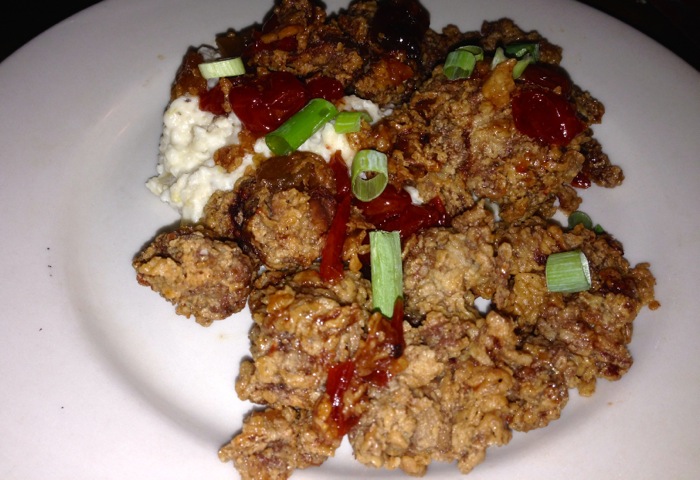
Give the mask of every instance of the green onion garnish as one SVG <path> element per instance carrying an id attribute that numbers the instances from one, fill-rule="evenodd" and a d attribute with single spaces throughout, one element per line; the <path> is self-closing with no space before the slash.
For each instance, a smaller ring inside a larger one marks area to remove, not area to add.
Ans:
<path id="1" fill-rule="evenodd" d="M 555 253 L 548 256 L 545 269 L 546 281 L 548 290 L 552 292 L 572 293 L 584 291 L 590 289 L 591 285 L 591 278 L 588 260 L 581 250 L 574 250 L 572 251 Z"/>
<path id="2" fill-rule="evenodd" d="M 570 229 L 573 229 L 576 225 L 581 224 L 587 229 L 592 229 L 593 227 L 592 221 L 589 215 L 584 212 L 580 211 L 575 211 L 569 215 L 568 220 L 568 225 Z"/>
<path id="3" fill-rule="evenodd" d="M 293 115 L 275 130 L 267 134 L 265 137 L 266 144 L 275 155 L 287 155 L 297 150 L 302 144 L 325 124 L 337 115 L 337 108 L 330 102 L 321 98 L 314 98 L 307 105 Z"/>
<path id="4" fill-rule="evenodd" d="M 539 47 L 539 43 L 535 42 L 519 42 L 515 43 L 509 44 L 504 47 L 506 56 L 518 58 L 522 58 L 527 55 L 531 56 L 534 62 L 538 61 L 540 52 Z"/>
<path id="5" fill-rule="evenodd" d="M 400 237 L 398 232 L 388 232 L 379 230 L 370 232 L 370 254 L 373 303 L 374 308 L 378 308 L 382 314 L 388 317 L 392 317 L 395 303 L 398 298 L 402 297 L 403 279 Z"/>
<path id="6" fill-rule="evenodd" d="M 245 73 L 245 68 L 242 60 L 239 56 L 234 58 L 229 58 L 202 63 L 198 65 L 200 72 L 205 79 L 236 76 L 241 75 Z"/>
<path id="7" fill-rule="evenodd" d="M 340 134 L 360 131 L 362 119 L 369 123 L 373 120 L 367 112 L 361 111 L 341 111 L 335 118 L 335 131 Z"/>
<path id="8" fill-rule="evenodd" d="M 465 45 L 467 46 L 462 46 L 456 49 L 459 51 L 465 51 L 470 53 L 474 55 L 474 56 L 477 61 L 485 59 L 484 58 L 484 52 L 483 48 L 480 47 L 475 45 Z"/>
<path id="9" fill-rule="evenodd" d="M 497 47 L 494 53 L 494 54 L 491 65 L 491 69 L 495 68 L 496 66 L 506 60 L 507 58 L 504 53 L 504 51 L 502 47 Z"/>
<path id="10" fill-rule="evenodd" d="M 388 182 L 388 164 L 386 154 L 375 150 L 367 150 L 358 151 L 353 160 L 351 168 L 351 188 L 354 195 L 360 200 L 366 202 L 370 201 L 379 196 L 384 190 Z"/>
<path id="11" fill-rule="evenodd" d="M 443 70 L 446 77 L 450 80 L 454 80 L 464 78 L 468 78 L 472 73 L 477 61 L 484 59 L 483 50 L 481 47 L 469 45 L 461 47 L 451 52 L 447 55 Z"/>
<path id="12" fill-rule="evenodd" d="M 513 68 L 513 72 L 512 75 L 514 79 L 519 78 L 525 70 L 528 65 L 535 62 L 532 56 L 528 54 L 524 57 L 518 60 Z"/>
<path id="13" fill-rule="evenodd" d="M 458 50 L 449 53 L 446 59 L 444 67 L 444 75 L 450 80 L 465 78 L 469 77 L 473 71 L 476 62 L 474 56 L 468 52 Z"/>
<path id="14" fill-rule="evenodd" d="M 580 211 L 575 211 L 569 215 L 568 220 L 568 225 L 570 229 L 573 229 L 576 225 L 581 224 L 587 229 L 594 231 L 597 234 L 601 234 L 606 232 L 598 223 L 594 227 L 592 220 L 589 215 L 584 212 Z"/>

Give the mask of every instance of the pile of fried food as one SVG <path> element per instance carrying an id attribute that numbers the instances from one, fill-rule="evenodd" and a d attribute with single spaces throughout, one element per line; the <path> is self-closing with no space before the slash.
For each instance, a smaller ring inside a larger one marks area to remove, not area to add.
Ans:
<path id="1" fill-rule="evenodd" d="M 281 0 L 264 23 L 222 34 L 215 40 L 222 56 L 242 55 L 248 72 L 241 78 L 221 78 L 217 86 L 223 115 L 232 112 L 230 92 L 240 81 L 286 71 L 303 81 L 327 77 L 341 83 L 343 91 L 393 110 L 386 118 L 347 135 L 355 149 L 376 149 L 388 156 L 389 184 L 384 204 L 370 208 L 355 199 L 341 236 L 342 273 L 330 280 L 319 267 L 330 233 L 338 207 L 338 169 L 315 154 L 302 152 L 259 160 L 231 191 L 217 191 L 210 199 L 200 222 L 160 234 L 132 260 L 138 279 L 174 304 L 178 313 L 206 325 L 249 307 L 252 317 L 250 357 L 242 361 L 236 382 L 237 396 L 263 406 L 250 413 L 239 432 L 218 453 L 222 461 L 232 461 L 243 479 L 286 478 L 298 469 L 321 465 L 347 436 L 357 461 L 367 466 L 402 470 L 415 477 L 425 474 L 432 461 L 453 462 L 466 474 L 484 459 L 489 446 L 508 444 L 513 432 L 541 428 L 559 417 L 572 389 L 585 396 L 593 395 L 597 379 L 618 380 L 634 362 L 628 349 L 635 317 L 644 306 L 655 309 L 654 278 L 647 263 L 631 266 L 614 235 L 579 224 L 571 227 L 552 220 L 557 211 L 568 214 L 580 208 L 579 188 L 619 186 L 624 172 L 608 160 L 590 127 L 602 120 L 604 105 L 571 81 L 558 66 L 563 51 L 533 31 L 522 31 L 510 18 L 484 22 L 479 32 L 463 32 L 451 24 L 438 32 L 431 29 L 429 12 L 416 0 L 358 0 L 332 15 L 310 0 Z M 391 319 L 372 309 L 372 290 L 367 268 L 368 232 L 380 228 L 401 231 L 404 291 Z M 577 293 L 556 293 L 547 289 L 544 265 L 549 254 L 580 249 L 590 262 L 591 288 Z M 173 99 L 186 94 L 212 99 L 211 88 L 195 67 L 203 60 L 195 47 L 186 53 L 172 88 Z M 468 78 L 449 80 L 443 72 L 445 56 L 459 45 L 479 45 L 486 54 Z M 518 80 L 513 76 L 516 59 L 491 62 L 496 48 L 515 42 L 536 42 L 541 56 Z M 524 101 L 535 94 L 565 102 L 574 115 L 557 123 L 554 134 Z M 223 148 L 216 160 L 231 169 L 257 136 L 244 128 L 236 148 Z M 413 189 L 425 203 L 402 203 L 405 187 Z M 399 203 L 401 212 L 383 215 Z M 489 304 L 477 309 L 478 298 Z"/>

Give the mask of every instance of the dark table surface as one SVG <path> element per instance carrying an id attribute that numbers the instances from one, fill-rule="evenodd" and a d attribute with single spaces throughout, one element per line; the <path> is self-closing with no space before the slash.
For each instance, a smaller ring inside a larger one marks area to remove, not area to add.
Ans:
<path id="1" fill-rule="evenodd" d="M 619 19 L 639 30 L 668 48 L 693 66 L 696 70 L 700 71 L 700 14 L 700 7 L 697 0 L 578 0 Z M 33 38 L 57 23 L 82 10 L 98 2 L 94 0 L 65 0 L 60 2 L 52 2 L 47 5 L 38 6 L 32 2 L 21 2 L 25 5 L 13 8 L 14 13 L 6 12 L 3 18 L 2 38 L 0 42 L 0 62 Z"/>

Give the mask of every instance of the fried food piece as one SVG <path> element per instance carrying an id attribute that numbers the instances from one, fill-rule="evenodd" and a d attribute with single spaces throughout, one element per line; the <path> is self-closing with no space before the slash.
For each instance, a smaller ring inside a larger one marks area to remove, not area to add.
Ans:
<path id="1" fill-rule="evenodd" d="M 513 61 L 505 61 L 492 70 L 486 62 L 479 62 L 475 71 L 468 79 L 449 80 L 443 75 L 441 67 L 437 67 L 432 77 L 413 95 L 408 103 L 398 108 L 388 117 L 382 120 L 364 140 L 365 147 L 383 150 L 389 155 L 391 182 L 398 186 L 408 185 L 417 188 L 422 198 L 427 199 L 440 195 L 450 216 L 456 215 L 473 204 L 472 198 L 487 199 L 499 205 L 501 218 L 509 223 L 537 214 L 548 217 L 554 214 L 558 198 L 576 194 L 568 186 L 580 171 L 586 159 L 577 146 L 588 137 L 581 134 L 565 147 L 544 144 L 518 131 L 514 124 L 509 98 L 518 88 L 512 77 Z M 575 209 L 578 203 L 570 200 L 567 207 Z"/>
<path id="2" fill-rule="evenodd" d="M 580 225 L 569 231 L 539 218 L 533 218 L 517 226 L 502 226 L 496 231 L 499 262 L 510 277 L 507 288 L 500 287 L 494 297 L 494 304 L 499 311 L 513 316 L 524 337 L 531 336 L 537 338 L 532 345 L 533 351 L 544 348 L 556 350 L 563 346 L 568 354 L 558 360 L 560 369 L 566 374 L 569 387 L 578 389 L 581 394 L 588 395 L 594 393 L 596 377 L 615 381 L 630 369 L 633 359 L 627 347 L 632 338 L 632 323 L 643 306 L 655 306 L 654 293 L 655 280 L 645 262 L 632 267 L 625 258 L 621 244 L 609 234 L 598 234 Z M 547 256 L 553 253 L 580 249 L 588 258 L 593 283 L 589 290 L 572 294 L 565 294 L 548 291 L 544 272 Z"/>
<path id="3" fill-rule="evenodd" d="M 325 242 L 325 237 L 336 209 L 335 190 L 335 180 L 331 169 L 319 155 L 308 152 L 295 152 L 288 156 L 273 157 L 261 162 L 254 174 L 243 179 L 232 192 L 218 192 L 212 196 L 205 207 L 202 223 L 224 237 L 239 240 L 244 251 L 272 270 L 299 270 L 309 267 L 319 258 Z"/>
<path id="4" fill-rule="evenodd" d="M 138 283 L 149 287 L 176 306 L 176 312 L 187 317 L 194 316 L 197 323 L 207 327 L 215 320 L 224 319 L 244 308 L 250 291 L 252 278 L 254 271 L 254 262 L 232 241 L 220 240 L 210 237 L 204 228 L 183 227 L 174 231 L 160 234 L 145 248 L 134 257 L 133 263 Z"/>
<path id="5" fill-rule="evenodd" d="M 285 480 L 296 470 L 320 465 L 333 454 L 340 444 L 340 439 L 326 436 L 310 410 L 282 407 L 253 412 L 243 421 L 243 430 L 219 450 L 219 459 L 223 462 L 232 461 L 242 480 Z"/>
<path id="6" fill-rule="evenodd" d="M 280 0 L 274 7 L 272 12 L 263 25 L 226 33 L 217 39 L 220 51 L 225 56 L 243 56 L 251 71 L 261 73 L 273 71 L 289 72 L 303 79 L 326 77 L 338 80 L 348 94 L 355 94 L 384 106 L 397 104 L 405 100 L 430 74 L 433 67 L 443 59 L 451 47 L 466 38 L 455 26 L 445 27 L 441 33 L 430 30 L 430 13 L 416 0 L 362 0 L 351 2 L 348 8 L 329 15 L 320 3 L 312 0 Z M 187 89 L 192 81 L 185 75 L 179 75 L 177 83 L 182 83 L 178 91 Z M 182 70 L 189 71 L 184 65 Z"/>
<path id="7" fill-rule="evenodd" d="M 242 432 L 219 450 L 219 457 L 222 462 L 232 461 L 242 480 L 285 480 L 296 470 L 320 465 L 335 452 L 341 439 L 327 436 L 311 410 L 282 407 L 252 412 L 244 421 Z"/>
<path id="8" fill-rule="evenodd" d="M 432 228 L 418 233 L 408 240 L 403 249 L 404 296 L 406 304 L 406 316 L 418 321 L 429 312 L 440 312 L 446 315 L 457 316 L 465 315 L 471 310 L 477 297 L 491 298 L 498 282 L 505 281 L 499 277 L 495 260 L 494 236 L 494 220 L 492 214 L 480 204 L 471 210 L 454 219 L 452 228 Z"/>
<path id="9" fill-rule="evenodd" d="M 405 330 L 407 367 L 384 389 L 371 389 L 369 407 L 349 436 L 356 458 L 366 465 L 391 469 L 399 468 L 411 475 L 422 476 L 432 461 L 456 461 L 460 472 L 467 473 L 483 460 L 489 446 L 507 444 L 512 437 L 511 420 L 523 429 L 543 426 L 559 416 L 568 399 L 566 385 L 562 376 L 549 366 L 518 350 L 519 344 L 514 322 L 491 311 L 484 319 L 475 314 L 449 317 L 439 313 L 430 313 L 419 327 Z"/>
<path id="10" fill-rule="evenodd" d="M 310 408 L 323 394 L 328 370 L 331 365 L 348 360 L 353 357 L 360 345 L 367 323 L 371 306 L 371 284 L 357 274 L 347 273 L 341 280 L 331 285 L 324 283 L 316 270 L 308 270 L 286 276 L 279 272 L 264 273 L 256 282 L 254 291 L 250 294 L 250 307 L 254 323 L 250 334 L 252 359 L 242 361 L 235 389 L 241 399 L 272 406 L 289 406 L 297 408 Z"/>

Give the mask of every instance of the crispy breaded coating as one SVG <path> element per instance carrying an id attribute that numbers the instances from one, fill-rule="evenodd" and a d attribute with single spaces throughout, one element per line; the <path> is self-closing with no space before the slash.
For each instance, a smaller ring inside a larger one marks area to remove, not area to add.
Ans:
<path id="1" fill-rule="evenodd" d="M 207 326 L 215 320 L 220 320 L 240 311 L 245 307 L 250 290 L 254 263 L 233 241 L 216 239 L 210 236 L 204 228 L 183 227 L 176 230 L 158 235 L 153 242 L 141 251 L 133 260 L 137 281 L 142 285 L 148 286 L 176 306 L 176 312 L 187 317 L 194 316 L 198 323 Z"/>
<path id="2" fill-rule="evenodd" d="M 358 275 L 348 273 L 341 281 L 331 285 L 325 284 L 316 270 L 307 270 L 292 275 L 264 274 L 259 278 L 250 298 L 250 306 L 254 324 L 250 334 L 252 358 L 242 362 L 235 388 L 240 398 L 262 404 L 279 407 L 310 408 L 320 397 L 324 390 L 328 369 L 332 364 L 345 361 L 352 357 L 359 347 L 369 317 L 371 288 L 369 282 Z"/>

